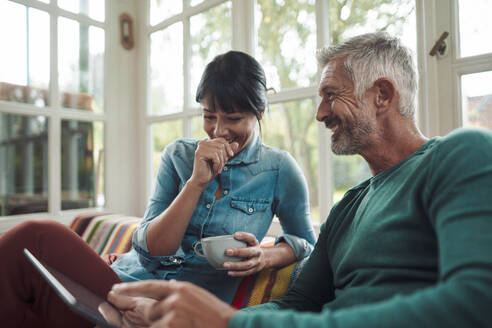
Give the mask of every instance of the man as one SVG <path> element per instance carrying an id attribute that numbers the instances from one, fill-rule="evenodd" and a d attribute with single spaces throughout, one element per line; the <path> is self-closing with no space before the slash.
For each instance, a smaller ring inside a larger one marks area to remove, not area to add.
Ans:
<path id="1" fill-rule="evenodd" d="M 414 120 L 416 75 L 411 54 L 398 40 L 383 32 L 358 36 L 338 45 L 318 51 L 318 62 L 323 67 L 319 89 L 322 99 L 316 118 L 332 130 L 332 151 L 337 154 L 361 154 L 372 171 L 373 177 L 348 191 L 342 200 L 334 206 L 324 224 L 314 250 L 295 284 L 283 299 L 240 311 L 236 311 L 202 289 L 187 283 L 150 281 L 114 286 L 107 298 L 128 313 L 137 313 L 157 327 L 451 327 L 490 327 L 492 322 L 492 204 L 490 192 L 492 185 L 492 134 L 484 131 L 461 129 L 441 138 L 428 139 L 419 132 Z M 155 299 L 142 305 L 132 296 L 144 296 Z"/>

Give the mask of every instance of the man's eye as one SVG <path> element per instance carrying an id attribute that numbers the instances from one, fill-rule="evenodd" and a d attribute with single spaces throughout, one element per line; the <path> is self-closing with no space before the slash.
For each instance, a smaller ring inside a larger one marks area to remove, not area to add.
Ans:
<path id="1" fill-rule="evenodd" d="M 331 92 L 327 92 L 325 95 L 326 100 L 329 101 L 335 100 L 334 99 L 335 95 L 335 93 Z"/>

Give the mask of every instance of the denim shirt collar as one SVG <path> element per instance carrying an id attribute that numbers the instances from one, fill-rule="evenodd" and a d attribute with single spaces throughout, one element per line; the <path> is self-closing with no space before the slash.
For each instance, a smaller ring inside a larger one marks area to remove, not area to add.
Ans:
<path id="1" fill-rule="evenodd" d="M 259 161 L 261 150 L 261 141 L 258 134 L 256 130 L 255 130 L 251 140 L 247 146 L 236 156 L 226 163 L 231 164 L 251 164 Z"/>

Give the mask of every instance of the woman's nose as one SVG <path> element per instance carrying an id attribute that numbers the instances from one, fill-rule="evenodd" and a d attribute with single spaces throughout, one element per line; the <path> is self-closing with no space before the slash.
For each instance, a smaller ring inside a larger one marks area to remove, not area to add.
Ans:
<path id="1" fill-rule="evenodd" d="M 225 137 L 227 134 L 227 128 L 223 123 L 219 122 L 217 122 L 217 123 L 215 126 L 214 133 L 215 137 Z"/>

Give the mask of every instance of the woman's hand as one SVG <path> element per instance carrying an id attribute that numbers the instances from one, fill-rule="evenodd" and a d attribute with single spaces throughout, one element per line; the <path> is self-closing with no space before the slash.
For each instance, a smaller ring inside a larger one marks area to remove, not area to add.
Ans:
<path id="1" fill-rule="evenodd" d="M 241 248 L 233 247 L 226 250 L 226 255 L 231 256 L 235 256 L 245 258 L 245 260 L 238 262 L 224 262 L 223 267 L 228 270 L 228 275 L 236 277 L 248 276 L 260 271 L 267 266 L 267 258 L 264 249 L 260 247 L 259 242 L 253 234 L 245 232 L 237 232 L 233 235 L 235 239 L 243 241 L 247 243 L 247 247 Z"/>
<path id="2" fill-rule="evenodd" d="M 227 161 L 234 156 L 239 146 L 238 142 L 233 142 L 230 144 L 223 138 L 217 138 L 215 139 L 200 141 L 195 152 L 194 164 L 192 176 L 190 180 L 194 181 L 199 185 L 204 187 L 218 174 L 222 171 Z"/>

